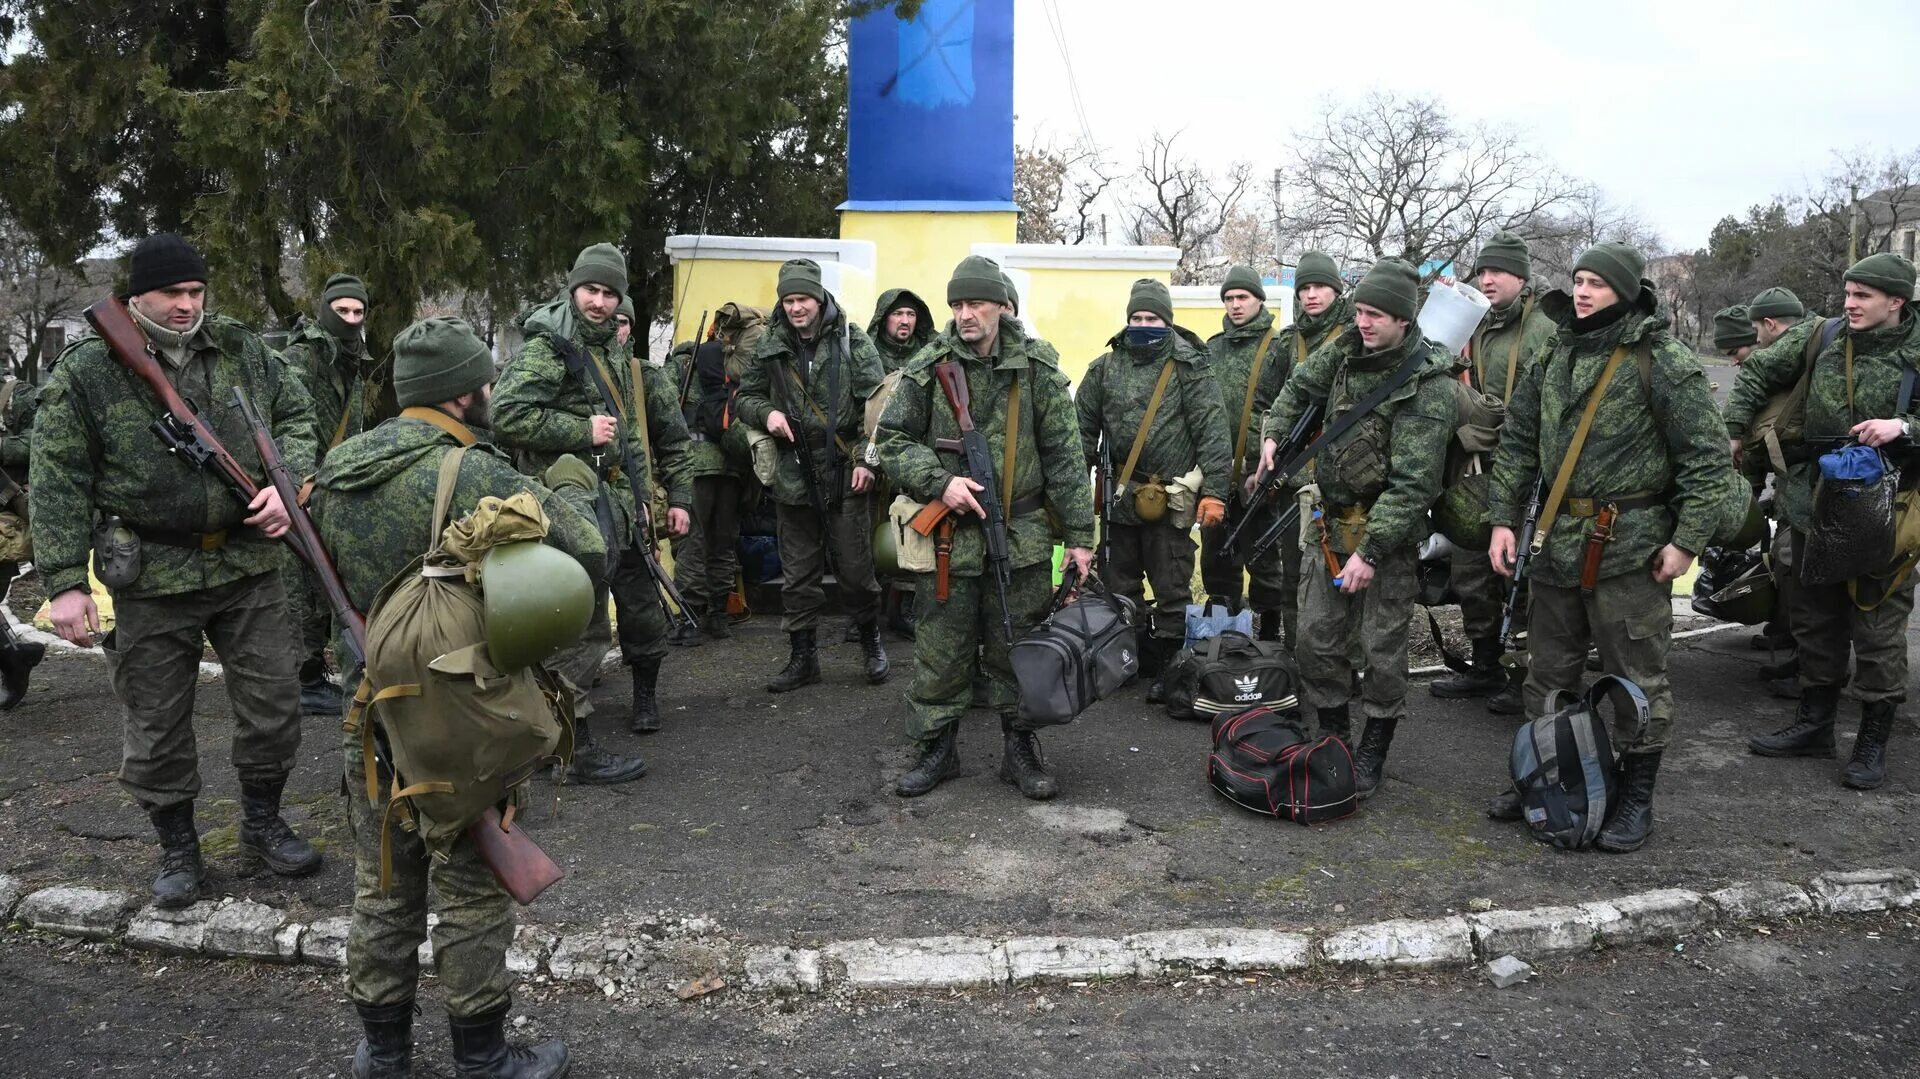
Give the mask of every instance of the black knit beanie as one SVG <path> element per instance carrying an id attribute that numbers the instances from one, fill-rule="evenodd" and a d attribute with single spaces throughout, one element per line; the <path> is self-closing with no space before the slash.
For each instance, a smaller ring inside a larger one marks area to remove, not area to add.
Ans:
<path id="1" fill-rule="evenodd" d="M 168 232 L 154 235 L 139 241 L 129 257 L 128 296 L 135 296 L 185 282 L 207 282 L 209 277 L 208 267 L 202 255 L 178 234 Z"/>

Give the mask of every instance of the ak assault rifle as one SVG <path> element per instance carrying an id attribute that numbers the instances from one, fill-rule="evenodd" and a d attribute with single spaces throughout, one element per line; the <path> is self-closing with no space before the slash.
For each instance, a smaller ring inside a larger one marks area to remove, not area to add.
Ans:
<path id="1" fill-rule="evenodd" d="M 1114 465 L 1112 447 L 1103 433 L 1099 441 L 1099 461 L 1096 480 L 1096 492 L 1098 497 L 1101 527 L 1096 554 L 1100 572 L 1107 573 L 1112 556 L 1112 540 L 1113 518 L 1117 501 L 1119 485 L 1114 474 Z"/>
<path id="2" fill-rule="evenodd" d="M 1284 439 L 1276 444 L 1275 461 L 1284 462 L 1262 476 L 1257 476 L 1255 490 L 1246 502 L 1246 510 L 1225 540 L 1225 549 L 1230 552 L 1240 551 L 1238 543 L 1255 517 L 1255 510 L 1273 498 L 1288 480 L 1302 468 L 1325 440 L 1314 438 L 1324 414 L 1324 402 L 1313 402 L 1305 408 Z M 1247 551 L 1241 565 L 1253 563 L 1272 545 L 1299 516 L 1298 501 L 1280 511 Z"/>
<path id="3" fill-rule="evenodd" d="M 809 419 L 795 405 L 789 381 L 798 384 L 803 402 L 810 404 L 806 387 L 795 374 L 792 378 L 784 365 L 776 361 L 770 365 L 769 379 L 778 395 L 791 435 L 790 450 L 795 456 L 807 493 L 809 506 L 819 519 L 822 539 L 821 550 L 827 566 L 838 581 L 840 575 L 833 556 L 833 512 L 844 498 L 845 481 L 841 470 L 843 466 L 834 444 L 838 436 L 837 421 L 840 367 L 829 368 L 829 395 L 832 408 L 827 421 L 829 470 L 825 478 L 819 474 L 808 430 Z M 850 324 L 843 324 L 841 363 L 851 363 Z"/>
<path id="4" fill-rule="evenodd" d="M 167 450 L 197 467 L 214 471 L 243 505 L 250 504 L 260 487 L 167 379 L 146 338 L 120 299 L 111 296 L 87 308 L 84 315 L 106 344 L 113 359 L 145 382 L 158 398 L 164 411 L 151 427 Z M 293 479 L 271 433 L 239 387 L 234 388 L 235 403 L 250 428 L 262 463 L 292 525 L 282 538 L 313 569 L 327 595 L 356 663 L 364 664 L 366 656 L 366 619 L 354 607 L 299 497 Z M 466 832 L 496 877 L 513 898 L 524 906 L 564 873 L 522 830 L 515 829 L 491 806 Z M 376 730 L 376 751 L 379 762 L 392 771 L 391 754 Z"/>
<path id="5" fill-rule="evenodd" d="M 1544 472 L 1536 477 L 1523 523 L 1517 539 L 1513 572 L 1508 587 L 1499 635 L 1500 646 L 1503 657 L 1511 650 L 1513 628 L 1526 587 L 1526 577 L 1535 553 L 1535 541 L 1546 488 L 1546 477 Z"/>
<path id="6" fill-rule="evenodd" d="M 1007 592 L 1011 582 L 1010 551 L 1006 517 L 995 476 L 991 450 L 984 436 L 975 428 L 970 409 L 970 392 L 964 372 L 956 363 L 943 362 L 934 365 L 934 373 L 952 404 L 961 433 L 959 449 L 965 456 L 967 477 L 980 486 L 974 497 L 985 513 L 981 523 L 985 540 L 987 561 L 993 574 L 1001 609 L 1004 639 L 1010 646 L 1015 638 L 1007 601 Z"/>

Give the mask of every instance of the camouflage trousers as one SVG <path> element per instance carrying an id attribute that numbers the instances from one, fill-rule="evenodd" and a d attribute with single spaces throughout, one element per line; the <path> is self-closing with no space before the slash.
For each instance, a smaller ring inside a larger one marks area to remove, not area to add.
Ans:
<path id="1" fill-rule="evenodd" d="M 778 542 L 782 571 L 782 629 L 788 633 L 815 629 L 826 598 L 824 579 L 828 566 L 828 546 L 845 610 L 859 624 L 877 619 L 881 592 L 873 569 L 871 495 L 847 493 L 836 511 L 830 511 L 830 531 L 811 507 L 776 503 Z"/>
<path id="2" fill-rule="evenodd" d="M 1470 641 L 1494 639 L 1499 636 L 1504 615 L 1508 579 L 1493 571 L 1488 553 L 1455 549 L 1451 557 L 1450 580 L 1452 589 L 1459 598 L 1464 632 Z M 1525 618 L 1516 617 L 1514 629 L 1516 633 L 1525 629 Z"/>
<path id="3" fill-rule="evenodd" d="M 504 958 L 515 928 L 511 900 L 464 833 L 452 844 L 444 861 L 432 858 L 416 833 L 393 826 L 389 839 L 393 878 L 385 895 L 380 887 L 382 808 L 368 804 L 361 746 L 358 735 L 343 738 L 344 776 L 354 848 L 354 900 L 347 945 L 348 996 L 358 1005 L 391 1005 L 416 998 L 420 947 L 431 931 L 433 959 L 450 1017 L 467 1018 L 488 1013 L 508 1003 L 510 981 Z M 430 932 L 427 921 L 430 910 L 439 917 Z M 382 790 L 392 781 L 383 773 Z"/>
<path id="4" fill-rule="evenodd" d="M 1190 604 L 1196 546 L 1189 531 L 1161 524 L 1112 525 L 1112 551 L 1110 564 L 1100 570 L 1109 588 L 1148 609 L 1144 594 L 1147 583 L 1152 585 L 1151 636 L 1184 641 L 1186 608 Z"/>
<path id="5" fill-rule="evenodd" d="M 1845 584 L 1819 585 L 1796 582 L 1791 595 L 1792 604 L 1788 619 L 1799 658 L 1801 683 L 1807 687 L 1846 687 L 1851 657 L 1853 693 L 1863 702 L 1889 700 L 1898 703 L 1906 700 L 1908 669 L 1907 626 L 1915 604 L 1915 582 L 1911 577 L 1871 610 L 1859 610 Z M 1865 578 L 1857 583 L 1862 595 L 1870 599 L 1885 587 Z M 1806 534 L 1795 531 L 1793 541 L 1797 549 L 1804 549 Z"/>
<path id="6" fill-rule="evenodd" d="M 1317 710 L 1347 705 L 1351 702 L 1356 645 L 1368 676 L 1361 683 L 1362 714 L 1367 718 L 1403 718 L 1406 714 L 1409 627 L 1418 590 L 1416 551 L 1410 549 L 1387 556 L 1377 564 L 1373 581 L 1365 590 L 1348 596 L 1335 587 L 1318 544 L 1298 552 L 1302 584 L 1299 640 L 1293 647 L 1307 703 Z"/>
<path id="7" fill-rule="evenodd" d="M 300 681 L 310 681 L 325 674 L 325 650 L 332 632 L 330 607 L 316 575 L 289 547 L 282 545 L 279 577 L 287 600 L 288 620 L 298 633 L 298 660 Z"/>
<path id="8" fill-rule="evenodd" d="M 242 780 L 285 776 L 293 769 L 301 736 L 295 654 L 279 577 L 270 571 L 217 587 L 163 597 L 115 599 L 116 625 L 102 644 L 114 693 L 123 709 L 122 785 L 146 811 L 194 800 L 201 788 L 193 714 L 204 644 L 209 642 L 223 665 L 225 687 L 235 724 L 230 759 Z"/>
<path id="9" fill-rule="evenodd" d="M 1008 642 L 1004 638 L 999 594 L 992 575 L 950 577 L 948 600 L 939 601 L 935 574 L 920 574 L 915 576 L 913 674 L 909 695 L 911 714 L 906 729 L 914 742 L 924 744 L 958 722 L 968 706 L 976 657 L 990 684 L 989 705 L 996 715 L 1013 716 L 1017 702 Z M 1012 569 L 1006 604 L 1016 639 L 1045 615 L 1052 591 L 1051 568 L 1048 562 Z"/>
<path id="10" fill-rule="evenodd" d="M 1232 520 L 1216 528 L 1200 530 L 1201 546 L 1200 560 L 1202 583 L 1210 596 L 1239 597 L 1244 587 L 1248 606 L 1258 612 L 1280 611 L 1289 644 L 1295 639 L 1298 614 L 1299 562 L 1290 555 L 1299 545 L 1299 524 L 1297 518 L 1282 533 L 1278 540 L 1243 569 L 1225 548 L 1225 541 L 1233 526 Z M 1248 545 L 1266 530 L 1275 517 L 1275 509 L 1285 509 L 1293 499 L 1287 498 L 1252 511 L 1253 518 L 1241 542 Z"/>
<path id="11" fill-rule="evenodd" d="M 660 659 L 666 655 L 667 617 L 641 552 L 631 545 L 620 554 L 606 580 L 596 583 L 594 613 L 579 643 L 558 653 L 546 666 L 563 677 L 575 688 L 576 715 L 583 718 L 593 714 L 592 691 L 600 667 L 614 641 L 615 629 L 608 615 L 608 598 L 612 599 L 622 662 L 630 666 L 642 658 Z"/>
<path id="12" fill-rule="evenodd" d="M 1597 649 L 1605 673 L 1621 676 L 1637 684 L 1649 701 L 1651 718 L 1644 732 L 1630 729 L 1631 716 L 1616 716 L 1613 740 L 1616 751 L 1650 752 L 1665 749 L 1671 728 L 1673 707 L 1668 669 L 1672 627 L 1671 584 L 1654 581 L 1649 572 L 1637 571 L 1598 580 L 1592 595 L 1584 597 L 1581 590 L 1530 582 L 1528 655 L 1530 668 L 1522 691 L 1528 717 L 1542 716 L 1548 695 L 1556 690 L 1577 693 L 1585 687 L 1588 648 Z"/>
<path id="13" fill-rule="evenodd" d="M 738 545 L 742 480 L 727 473 L 696 477 L 693 481 L 693 502 L 689 535 L 673 542 L 674 581 L 695 611 L 714 609 L 724 613 L 727 595 L 733 590 L 738 570 Z"/>

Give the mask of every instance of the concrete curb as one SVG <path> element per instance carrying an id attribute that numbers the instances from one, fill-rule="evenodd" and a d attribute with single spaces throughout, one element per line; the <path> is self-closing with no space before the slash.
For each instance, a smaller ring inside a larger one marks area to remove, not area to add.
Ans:
<path id="1" fill-rule="evenodd" d="M 1888 868 L 1821 873 L 1805 885 L 1782 881 L 1745 882 L 1703 893 L 1674 887 L 1578 904 L 1454 914 L 1431 920 L 1395 920 L 1321 931 L 1221 927 L 1145 932 L 1117 938 L 1036 936 L 999 939 L 963 936 L 838 941 L 815 948 L 742 944 L 729 941 L 709 919 L 641 914 L 624 927 L 570 932 L 534 924 L 520 924 L 506 960 L 511 971 L 530 979 L 593 985 L 609 996 L 633 992 L 644 981 L 678 982 L 717 974 L 752 991 L 778 994 L 815 993 L 832 988 L 868 991 L 1003 987 L 1033 983 L 1152 978 L 1189 972 L 1291 972 L 1317 965 L 1387 970 L 1460 968 L 1509 956 L 1532 960 L 1625 945 L 1681 939 L 1717 924 L 1756 924 L 1798 917 L 1868 913 L 1920 905 L 1920 870 Z M 48 932 L 170 953 L 343 967 L 349 918 L 335 915 L 300 924 L 272 906 L 245 899 L 204 900 L 178 912 L 141 908 L 132 894 L 67 885 L 30 889 L 12 876 L 0 875 L 0 918 Z"/>

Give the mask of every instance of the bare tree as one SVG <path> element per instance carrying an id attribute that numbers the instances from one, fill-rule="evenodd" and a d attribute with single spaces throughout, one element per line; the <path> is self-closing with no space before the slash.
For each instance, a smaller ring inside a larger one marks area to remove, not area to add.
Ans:
<path id="1" fill-rule="evenodd" d="M 1079 244 L 1098 238 L 1098 203 L 1115 179 L 1114 171 L 1097 148 L 1078 143 L 1064 150 L 1038 146 L 1016 148 L 1014 166 L 1014 197 L 1021 210 L 1017 236 L 1020 243 Z"/>
<path id="2" fill-rule="evenodd" d="M 1528 241 L 1535 283 L 1548 286 L 1570 285 L 1573 264 L 1585 249 L 1602 242 L 1625 242 L 1633 245 L 1650 258 L 1661 252 L 1661 240 L 1656 230 L 1632 209 L 1615 205 L 1593 184 L 1581 184 L 1572 188 L 1559 206 L 1508 226 Z"/>
<path id="3" fill-rule="evenodd" d="M 1920 147 L 1902 151 L 1890 151 L 1878 155 L 1865 149 L 1834 153 L 1834 163 L 1823 181 L 1804 195 L 1804 255 L 1818 266 L 1822 277 L 1833 282 L 1832 302 L 1837 310 L 1838 282 L 1854 258 L 1887 251 L 1900 230 L 1920 220 Z"/>
<path id="4" fill-rule="evenodd" d="M 1328 100 L 1312 127 L 1295 133 L 1292 162 L 1280 170 L 1281 223 L 1290 254 L 1316 246 L 1349 263 L 1397 255 L 1437 275 L 1445 265 L 1456 262 L 1493 231 L 1561 209 L 1574 192 L 1574 187 L 1510 129 L 1458 124 L 1436 100 L 1376 92 L 1354 105 Z"/>
<path id="5" fill-rule="evenodd" d="M 0 215 L 0 357 L 4 357 L 9 372 L 36 385 L 44 366 L 43 351 L 47 326 L 58 317 L 71 312 L 90 287 L 86 266 L 63 266 L 51 261 L 40 246 L 10 216 Z"/>
<path id="6" fill-rule="evenodd" d="M 1180 260 L 1172 276 L 1174 285 L 1201 283 L 1207 262 L 1216 254 L 1217 243 L 1253 185 L 1252 165 L 1242 162 L 1233 164 L 1223 173 L 1215 176 L 1191 160 L 1176 156 L 1174 145 L 1179 133 L 1167 137 L 1155 132 L 1149 145 L 1142 147 L 1129 204 L 1124 211 L 1127 243 L 1174 246 L 1180 251 Z"/>

